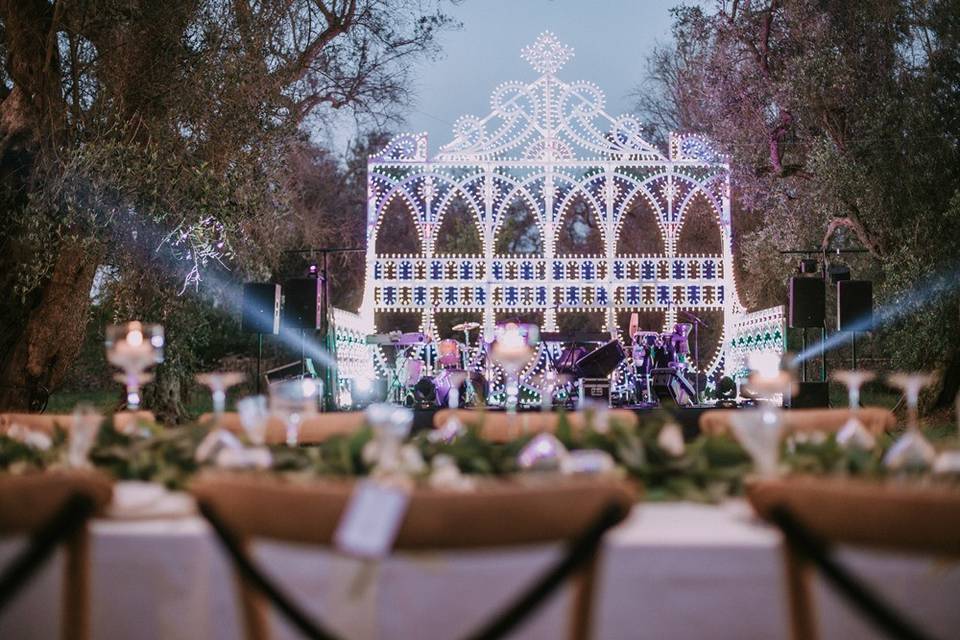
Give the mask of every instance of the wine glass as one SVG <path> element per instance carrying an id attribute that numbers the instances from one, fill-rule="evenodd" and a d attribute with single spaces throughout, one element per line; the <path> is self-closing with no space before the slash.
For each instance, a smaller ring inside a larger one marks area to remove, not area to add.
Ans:
<path id="1" fill-rule="evenodd" d="M 68 450 L 68 464 L 72 467 L 84 468 L 90 466 L 88 455 L 95 441 L 103 420 L 103 415 L 89 403 L 81 402 L 76 405 L 72 417 L 72 425 L 69 433 Z"/>
<path id="2" fill-rule="evenodd" d="M 108 362 L 124 372 L 123 382 L 127 390 L 127 408 L 131 411 L 138 411 L 141 402 L 140 387 L 150 379 L 144 375 L 145 370 L 155 364 L 163 361 L 164 331 L 161 325 L 133 321 L 121 324 L 107 326 L 105 343 Z"/>
<path id="3" fill-rule="evenodd" d="M 241 425 L 250 441 L 255 446 L 264 446 L 266 439 L 266 432 L 270 414 L 266 396 L 259 395 L 245 398 L 237 402 L 237 409 Z"/>
<path id="4" fill-rule="evenodd" d="M 774 476 L 778 471 L 780 445 L 785 429 L 781 408 L 772 399 L 759 402 L 757 408 L 732 412 L 730 422 L 735 436 L 753 460 L 757 473 L 762 476 Z M 794 385 L 791 367 L 783 368 L 784 360 L 780 355 L 770 352 L 760 352 L 749 356 L 748 366 L 751 370 L 748 383 L 751 390 L 762 395 L 777 397 L 789 393 Z"/>
<path id="5" fill-rule="evenodd" d="M 869 450 L 875 446 L 877 439 L 866 429 L 860 417 L 860 391 L 863 384 L 875 378 L 875 373 L 868 371 L 841 370 L 834 373 L 833 377 L 847 386 L 849 399 L 849 417 L 841 429 L 837 432 L 836 440 L 842 447 Z"/>
<path id="6" fill-rule="evenodd" d="M 492 357 L 503 368 L 506 379 L 506 408 L 508 413 L 516 414 L 519 404 L 519 372 L 532 354 L 532 350 L 517 324 L 513 323 L 507 323 L 493 345 Z"/>
<path id="7" fill-rule="evenodd" d="M 918 373 L 897 373 L 888 377 L 888 382 L 904 391 L 907 407 L 907 423 L 906 430 L 889 449 L 884 459 L 884 464 L 891 468 L 896 469 L 907 467 L 922 467 L 931 465 L 936 457 L 936 451 L 930 442 L 924 437 L 919 428 L 918 409 L 919 394 L 922 388 L 932 382 L 932 374 Z"/>
<path id="8" fill-rule="evenodd" d="M 286 443 L 289 447 L 298 445 L 300 428 L 305 416 L 314 415 L 317 411 L 318 399 L 322 393 L 322 382 L 311 378 L 291 380 L 276 383 L 270 386 L 270 408 L 272 413 L 284 421 L 286 428 Z"/>
<path id="9" fill-rule="evenodd" d="M 199 383 L 207 387 L 211 390 L 214 414 L 213 428 L 220 428 L 225 410 L 227 389 L 244 381 L 246 377 L 245 374 L 238 372 L 210 372 L 196 375 L 195 379 Z"/>
<path id="10" fill-rule="evenodd" d="M 405 407 L 384 403 L 378 403 L 369 406 L 365 413 L 368 422 L 372 429 L 374 436 L 374 465 L 377 475 L 389 474 L 397 471 L 402 467 L 401 452 L 401 446 L 404 439 L 409 435 L 413 421 L 413 412 Z"/>

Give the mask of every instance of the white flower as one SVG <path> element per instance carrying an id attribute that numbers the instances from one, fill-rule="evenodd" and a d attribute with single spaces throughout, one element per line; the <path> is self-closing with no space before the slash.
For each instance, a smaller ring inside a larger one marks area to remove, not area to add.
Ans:
<path id="1" fill-rule="evenodd" d="M 419 475 L 426 471 L 426 464 L 423 459 L 419 449 L 415 445 L 407 444 L 400 448 L 401 468 L 404 472 L 414 475 Z"/>
<path id="2" fill-rule="evenodd" d="M 380 456 L 380 449 L 379 442 L 375 439 L 371 439 L 363 446 L 361 453 L 361 458 L 366 465 L 371 466 L 377 462 Z"/>
<path id="3" fill-rule="evenodd" d="M 684 454 L 685 446 L 682 431 L 679 425 L 671 422 L 665 425 L 660 431 L 658 435 L 657 442 L 658 446 L 672 456 L 678 457 Z"/>
<path id="4" fill-rule="evenodd" d="M 7 430 L 7 436 L 32 448 L 47 451 L 52 445 L 52 440 L 47 434 L 37 431 L 32 430 L 24 426 L 18 424 L 14 424 Z"/>
<path id="5" fill-rule="evenodd" d="M 432 471 L 428 479 L 428 483 L 432 488 L 459 491 L 465 491 L 472 490 L 475 486 L 474 480 L 471 478 L 462 474 L 451 456 L 441 454 L 434 457 L 432 463 Z"/>

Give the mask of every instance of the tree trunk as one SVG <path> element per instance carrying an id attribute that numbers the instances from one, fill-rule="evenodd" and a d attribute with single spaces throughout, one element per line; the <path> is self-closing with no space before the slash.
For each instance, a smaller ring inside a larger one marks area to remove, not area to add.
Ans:
<path id="1" fill-rule="evenodd" d="M 187 410 L 183 403 L 183 376 L 177 374 L 173 363 L 165 363 L 158 366 L 155 371 L 156 376 L 153 382 L 144 388 L 144 408 L 151 410 L 159 423 L 168 424 L 180 424 L 187 416 Z"/>
<path id="2" fill-rule="evenodd" d="M 939 409 L 948 408 L 954 405 L 957 400 L 960 389 L 960 352 L 955 351 L 952 358 L 948 360 L 942 374 L 940 388 L 933 405 L 933 409 Z"/>
<path id="3" fill-rule="evenodd" d="M 76 358 L 83 343 L 90 307 L 90 291 L 98 263 L 99 252 L 93 250 L 87 245 L 65 244 L 61 247 L 50 277 L 33 298 L 33 304 L 24 310 L 24 321 L 14 338 L 13 346 L 0 371 L 0 410 L 37 410 L 44 406 L 51 392 L 60 384 Z"/>

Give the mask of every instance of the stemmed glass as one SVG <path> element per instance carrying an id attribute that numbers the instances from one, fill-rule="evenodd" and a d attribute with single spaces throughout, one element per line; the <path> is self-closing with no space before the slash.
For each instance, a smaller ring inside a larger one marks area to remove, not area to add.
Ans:
<path id="1" fill-rule="evenodd" d="M 762 476 L 776 475 L 779 461 L 780 443 L 785 429 L 780 408 L 772 401 L 763 401 L 756 409 L 731 412 L 731 426 L 735 436 L 753 460 L 757 473 Z M 787 394 L 791 389 L 794 381 L 790 371 L 781 370 L 781 357 L 773 353 L 759 353 L 751 356 L 749 366 L 753 371 L 749 379 L 749 385 L 752 390 L 763 395 Z"/>
<path id="2" fill-rule="evenodd" d="M 875 378 L 875 373 L 868 371 L 843 370 L 835 372 L 833 377 L 847 386 L 849 399 L 849 417 L 841 429 L 837 432 L 836 440 L 842 447 L 870 450 L 876 445 L 876 438 L 866 429 L 860 417 L 860 391 L 863 384 Z"/>
<path id="3" fill-rule="evenodd" d="M 226 403 L 226 393 L 229 388 L 243 382 L 246 378 L 245 374 L 238 372 L 211 372 L 197 375 L 195 379 L 199 383 L 207 387 L 211 390 L 214 414 L 213 427 L 215 429 L 221 426 Z"/>
<path id="4" fill-rule="evenodd" d="M 270 411 L 284 421 L 286 428 L 286 445 L 293 446 L 298 445 L 300 428 L 305 416 L 310 416 L 316 414 L 318 405 L 318 399 L 322 393 L 322 382 L 311 378 L 305 378 L 274 383 L 270 388 Z"/>
<path id="5" fill-rule="evenodd" d="M 265 396 L 259 395 L 245 398 L 237 402 L 237 409 L 241 425 L 250 441 L 255 446 L 264 446 L 266 439 L 266 431 L 270 413 Z"/>
<path id="6" fill-rule="evenodd" d="M 519 326 L 513 323 L 508 323 L 493 345 L 492 357 L 503 368 L 506 379 L 506 401 L 505 405 L 508 413 L 516 414 L 519 404 L 519 372 L 532 355 L 532 350 L 520 330 Z"/>
<path id="7" fill-rule="evenodd" d="M 407 408 L 390 404 L 383 403 L 370 405 L 366 411 L 366 417 L 374 434 L 375 450 L 375 470 L 377 475 L 388 475 L 399 470 L 402 466 L 401 451 L 401 446 L 405 438 L 409 435 L 413 421 L 413 412 Z"/>
<path id="8" fill-rule="evenodd" d="M 459 388 L 467 379 L 467 372 L 450 372 L 448 376 L 448 383 L 450 387 L 448 394 L 448 406 L 452 410 L 441 428 L 431 433 L 431 439 L 435 441 L 451 442 L 464 433 L 465 427 L 457 416 L 456 410 L 459 405 Z"/>
<path id="9" fill-rule="evenodd" d="M 936 456 L 936 452 L 933 446 L 922 434 L 919 427 L 918 412 L 919 394 L 922 388 L 932 382 L 932 375 L 921 373 L 900 373 L 891 375 L 888 379 L 889 383 L 903 390 L 906 398 L 907 410 L 907 427 L 905 432 L 889 449 L 884 459 L 884 464 L 895 469 L 913 466 L 928 466 L 932 464 Z"/>
<path id="10" fill-rule="evenodd" d="M 68 452 L 68 462 L 71 467 L 83 468 L 90 466 L 89 453 L 95 441 L 104 417 L 90 403 L 78 403 L 74 410 L 72 418 L 72 426 L 69 433 Z"/>
<path id="11" fill-rule="evenodd" d="M 137 321 L 107 326 L 105 343 L 108 362 L 124 371 L 123 376 L 118 376 L 117 380 L 125 384 L 127 392 L 127 408 L 131 411 L 138 411 L 141 401 L 140 386 L 152 379 L 152 375 L 144 373 L 148 368 L 163 361 L 164 333 L 163 327 L 158 324 L 148 324 Z"/>

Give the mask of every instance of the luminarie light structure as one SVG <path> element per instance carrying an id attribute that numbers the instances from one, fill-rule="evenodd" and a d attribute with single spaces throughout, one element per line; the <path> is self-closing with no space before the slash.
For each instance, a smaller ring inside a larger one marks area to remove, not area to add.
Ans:
<path id="1" fill-rule="evenodd" d="M 402 311 L 420 313 L 422 331 L 434 333 L 437 312 L 481 312 L 485 332 L 492 330 L 498 314 L 542 312 L 544 331 L 555 331 L 560 314 L 585 311 L 605 313 L 607 330 L 617 333 L 617 312 L 644 310 L 664 311 L 665 327 L 672 326 L 681 311 L 721 310 L 724 318 L 724 338 L 720 348 L 702 359 L 710 374 L 742 368 L 743 354 L 758 349 L 783 350 L 783 308 L 747 315 L 737 296 L 732 259 L 729 166 L 705 138 L 695 135 L 671 135 L 667 156 L 642 138 L 642 124 L 633 115 L 609 116 L 604 110 L 604 93 L 591 82 L 564 82 L 557 75 L 574 51 L 547 31 L 521 53 L 540 75 L 533 83 L 507 82 L 492 91 L 490 112 L 486 117 L 463 116 L 454 124 L 452 140 L 429 158 L 426 134 L 402 134 L 393 138 L 384 150 L 368 159 L 368 208 L 366 282 L 360 318 L 380 332 L 395 328 L 374 326 L 377 312 Z M 678 254 L 678 239 L 692 202 L 701 196 L 708 204 L 721 231 L 721 254 Z M 574 202 L 586 205 L 602 237 L 603 251 L 595 255 L 560 255 L 558 236 Z M 534 215 L 543 249 L 536 255 L 497 254 L 497 240 L 510 208 L 522 207 Z M 475 255 L 446 254 L 436 250 L 437 234 L 445 217 L 455 206 L 468 210 L 482 242 L 482 252 Z M 408 212 L 419 235 L 420 253 L 399 255 L 378 253 L 377 241 L 387 209 L 398 204 Z M 622 254 L 617 251 L 621 234 L 652 234 L 662 238 L 662 254 Z M 648 229 L 624 225 L 629 211 L 638 203 L 654 213 Z M 533 375 L 540 361 L 535 359 L 526 374 Z"/>

